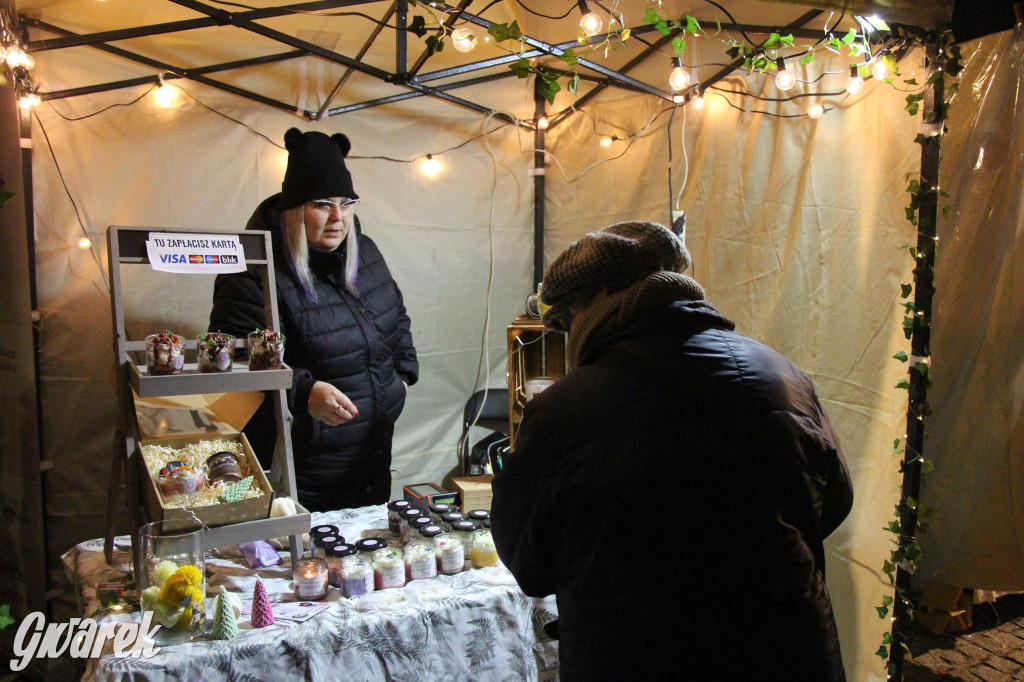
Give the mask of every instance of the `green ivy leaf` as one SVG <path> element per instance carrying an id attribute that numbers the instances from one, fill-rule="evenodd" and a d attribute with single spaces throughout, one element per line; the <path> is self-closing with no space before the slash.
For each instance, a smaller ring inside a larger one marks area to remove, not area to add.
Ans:
<path id="1" fill-rule="evenodd" d="M 778 33 L 770 33 L 768 40 L 763 43 L 762 48 L 768 50 L 773 49 L 777 49 L 781 44 L 781 37 Z"/>
<path id="2" fill-rule="evenodd" d="M 898 536 L 901 532 L 901 528 L 899 522 L 894 520 L 890 520 L 887 524 L 887 526 L 883 529 Z"/>
<path id="3" fill-rule="evenodd" d="M 814 59 L 814 52 L 810 50 L 804 57 L 800 59 L 799 63 L 802 65 L 810 64 Z"/>
<path id="4" fill-rule="evenodd" d="M 542 78 L 540 79 L 538 87 L 540 94 L 546 99 L 549 104 L 553 104 L 556 95 L 561 89 L 561 88 L 557 81 L 557 77 L 553 75 L 544 74 Z"/>
<path id="5" fill-rule="evenodd" d="M 734 59 L 739 57 L 741 50 L 741 45 L 737 43 L 733 43 L 731 47 L 727 49 L 727 55 Z"/>
<path id="6" fill-rule="evenodd" d="M 660 19 L 654 22 L 654 27 L 664 35 L 669 35 L 671 31 L 671 27 L 667 21 L 663 19 Z"/>
<path id="7" fill-rule="evenodd" d="M 420 15 L 415 15 L 407 28 L 408 32 L 412 33 L 421 38 L 425 36 L 427 31 L 424 17 Z"/>
<path id="8" fill-rule="evenodd" d="M 888 650 L 886 645 L 880 646 L 875 655 L 879 656 L 884 660 L 888 660 Z M 879 616 L 884 618 L 884 613 Z"/>
<path id="9" fill-rule="evenodd" d="M 906 352 L 902 350 L 892 356 L 893 358 L 905 363 L 908 361 L 908 356 Z M 900 441 L 896 440 L 897 444 Z"/>
<path id="10" fill-rule="evenodd" d="M 900 389 L 909 389 L 910 385 L 906 378 L 901 378 L 894 387 Z"/>
<path id="11" fill-rule="evenodd" d="M 573 49 L 566 49 L 562 54 L 558 56 L 558 60 L 559 59 L 571 67 L 577 66 L 579 62 L 577 55 Z"/>
<path id="12" fill-rule="evenodd" d="M 509 40 L 519 40 L 523 35 L 516 20 L 509 24 L 493 24 L 488 27 L 488 34 L 492 36 L 497 42 L 503 42 Z"/>
<path id="13" fill-rule="evenodd" d="M 769 62 L 767 58 L 763 56 L 754 61 L 754 68 L 757 69 L 764 70 Z"/>
<path id="14" fill-rule="evenodd" d="M 883 595 L 882 600 L 882 604 L 887 607 L 892 605 L 894 600 L 892 596 L 888 595 Z"/>
<path id="15" fill-rule="evenodd" d="M 694 17 L 690 15 L 686 15 L 685 20 L 685 30 L 690 33 L 696 35 L 701 32 L 701 28 L 699 23 Z"/>
<path id="16" fill-rule="evenodd" d="M 884 618 L 888 615 L 889 609 L 885 607 L 877 606 L 873 608 L 878 612 L 879 618 Z"/>
<path id="17" fill-rule="evenodd" d="M 652 5 L 652 6 L 647 7 L 643 19 L 643 23 L 648 24 L 653 24 L 659 21 L 663 21 L 664 20 L 657 7 Z"/>
<path id="18" fill-rule="evenodd" d="M 15 620 L 10 613 L 10 608 L 8 604 L 0 605 L 0 630 L 4 629 L 15 622 Z"/>
<path id="19" fill-rule="evenodd" d="M 838 52 L 842 49 L 843 43 L 839 38 L 832 37 L 829 42 L 829 46 L 833 51 Z"/>
<path id="20" fill-rule="evenodd" d="M 686 50 L 686 43 L 685 39 L 681 36 L 675 36 L 672 40 L 672 44 L 674 55 L 677 56 Z"/>
<path id="21" fill-rule="evenodd" d="M 444 49 L 444 42 L 442 38 L 435 35 L 431 35 L 424 40 L 428 50 L 428 55 L 439 53 Z"/>
<path id="22" fill-rule="evenodd" d="M 847 45 L 851 45 L 857 36 L 856 30 L 852 27 L 847 34 L 841 39 L 841 42 Z"/>
<path id="23" fill-rule="evenodd" d="M 914 368 L 922 375 L 928 375 L 929 368 L 927 364 L 923 362 L 916 362 Z"/>
<path id="24" fill-rule="evenodd" d="M 4 189 L 0 189 L 0 208 L 2 208 L 6 202 L 15 196 L 15 193 Z"/>
<path id="25" fill-rule="evenodd" d="M 942 213 L 944 218 L 948 216 L 949 213 L 952 208 L 952 205 L 947 204 L 942 207 Z M 0 202 L 0 206 L 2 206 L 2 202 Z"/>
<path id="26" fill-rule="evenodd" d="M 890 575 L 896 571 L 896 565 L 892 562 L 886 559 L 883 563 L 883 572 Z"/>
<path id="27" fill-rule="evenodd" d="M 529 60 L 525 58 L 521 58 L 509 65 L 509 68 L 521 79 L 527 78 L 530 74 L 532 70 L 531 65 Z"/>
<path id="28" fill-rule="evenodd" d="M 574 94 L 578 94 L 579 89 L 580 79 L 579 75 L 574 73 L 571 79 L 569 79 L 567 86 L 569 91 Z"/>
<path id="29" fill-rule="evenodd" d="M 901 297 L 906 298 L 910 296 L 912 292 L 912 285 L 904 283 L 901 286 Z"/>

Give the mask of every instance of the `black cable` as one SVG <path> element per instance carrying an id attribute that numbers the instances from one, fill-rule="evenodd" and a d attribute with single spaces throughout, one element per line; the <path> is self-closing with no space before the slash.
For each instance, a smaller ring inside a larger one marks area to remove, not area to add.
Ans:
<path id="1" fill-rule="evenodd" d="M 760 114 L 773 117 L 782 118 L 800 118 L 807 117 L 807 113 L 797 114 L 780 114 L 759 110 L 747 110 L 731 102 L 731 100 L 723 94 L 716 92 L 715 94 L 726 100 L 727 104 L 737 110 L 746 113 Z M 830 111 L 835 107 L 829 108 L 822 107 L 824 112 Z M 745 93 L 740 93 L 736 92 L 735 94 L 743 95 Z"/>
<path id="2" fill-rule="evenodd" d="M 763 101 L 780 102 L 792 101 L 799 98 L 806 97 L 834 96 L 843 94 L 846 90 L 831 92 L 799 93 L 783 98 L 775 98 L 759 96 L 752 93 L 726 89 L 713 85 L 709 85 L 705 90 L 714 90 L 751 98 Z"/>
<path id="3" fill-rule="evenodd" d="M 67 195 L 71 203 L 80 226 L 84 237 L 92 241 L 85 226 L 76 203 L 69 189 L 55 155 L 53 148 L 46 131 L 37 113 L 33 110 L 32 115 L 37 123 L 43 135 L 61 181 Z M 90 253 L 97 266 L 105 287 L 109 295 L 110 291 L 110 287 L 104 272 L 103 266 L 96 254 L 90 246 Z"/>
<path id="4" fill-rule="evenodd" d="M 278 144 L 264 134 L 257 131 L 245 123 L 219 111 L 207 105 L 201 101 L 186 89 L 176 85 L 175 86 L 198 104 L 209 111 L 238 124 L 243 126 L 255 135 L 267 141 L 267 142 L 280 149 L 285 149 L 284 145 Z"/>
<path id="5" fill-rule="evenodd" d="M 47 103 L 54 112 L 63 119 L 67 121 L 80 121 L 100 114 L 113 108 L 123 106 L 131 106 L 139 101 L 151 92 L 157 86 L 153 85 L 139 96 L 131 101 L 124 103 L 116 103 L 108 106 L 95 112 L 78 117 L 67 117 L 54 107 L 51 101 L 47 100 Z"/>
<path id="6" fill-rule="evenodd" d="M 520 6 L 530 14 L 544 18 L 556 20 L 562 19 L 568 16 L 577 9 L 577 5 L 573 3 L 569 10 L 565 14 L 558 16 L 547 15 L 534 10 L 525 5 L 521 0 L 516 0 L 516 4 Z"/>
<path id="7" fill-rule="evenodd" d="M 726 8 L 713 0 L 705 0 L 705 1 L 723 11 L 733 24 L 739 24 L 736 20 Z M 758 43 L 755 43 L 741 28 L 740 33 L 747 41 L 751 46 L 758 47 Z"/>

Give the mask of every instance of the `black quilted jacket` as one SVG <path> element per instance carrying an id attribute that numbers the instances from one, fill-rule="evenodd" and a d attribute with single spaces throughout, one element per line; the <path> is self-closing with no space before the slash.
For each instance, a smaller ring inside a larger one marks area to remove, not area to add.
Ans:
<path id="1" fill-rule="evenodd" d="M 344 243 L 336 252 L 310 251 L 310 264 L 318 300 L 307 301 L 287 265 L 279 245 L 280 211 L 276 209 L 279 194 L 261 203 L 246 228 L 272 231 L 280 329 L 285 335 L 285 361 L 294 371 L 293 387 L 288 393 L 289 407 L 294 417 L 292 440 L 300 502 L 310 510 L 326 510 L 386 502 L 390 494 L 390 469 L 393 429 L 405 403 L 405 383 L 412 386 L 418 378 L 418 363 L 402 295 L 375 243 L 359 230 L 358 299 L 343 288 Z M 209 328 L 244 337 L 249 332 L 265 326 L 262 290 L 258 271 L 252 268 L 247 272 L 216 277 Z M 306 410 L 309 394 L 315 381 L 331 382 L 358 406 L 359 416 L 347 423 L 333 428 L 311 418 Z M 266 400 L 245 430 L 265 467 L 269 465 L 276 433 L 271 400 Z"/>
<path id="2" fill-rule="evenodd" d="M 676 302 L 633 321 L 581 360 L 581 366 L 528 403 L 512 454 L 493 482 L 491 525 L 499 554 L 528 596 L 556 595 L 560 621 L 560 671 L 563 680 L 723 680 L 809 682 L 842 680 L 844 675 L 825 575 L 823 541 L 849 513 L 854 493 L 835 435 L 808 378 L 780 354 L 742 335 L 706 301 Z"/>

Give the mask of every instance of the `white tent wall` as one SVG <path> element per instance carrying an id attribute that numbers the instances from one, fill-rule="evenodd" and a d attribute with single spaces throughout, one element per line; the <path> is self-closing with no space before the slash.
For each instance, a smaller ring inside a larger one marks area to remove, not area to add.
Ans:
<path id="1" fill-rule="evenodd" d="M 943 140 L 942 187 L 949 195 L 949 218 L 939 221 L 931 376 L 934 383 L 927 397 L 935 412 L 929 422 L 924 455 L 935 463 L 935 470 L 923 485 L 922 503 L 937 509 L 921 539 L 923 557 L 914 583 L 921 588 L 933 580 L 952 585 L 995 591 L 1024 591 L 1024 347 L 1020 342 L 1024 335 L 1024 277 L 1024 200 L 1020 193 L 1024 178 L 1024 39 L 1019 30 L 992 35 L 964 46 L 965 64 L 962 85 L 950 110 L 949 133 Z"/>
<path id="2" fill-rule="evenodd" d="M 692 273 L 739 330 L 784 352 L 812 376 L 838 431 L 854 476 L 856 503 L 851 517 L 828 542 L 829 577 L 849 679 L 884 679 L 883 663 L 874 654 L 888 625 L 872 609 L 891 589 L 880 570 L 891 544 L 883 529 L 897 500 L 896 459 L 888 450 L 902 432 L 906 393 L 892 388 L 906 369 L 890 357 L 906 345 L 900 326 L 899 283 L 909 281 L 912 264 L 903 246 L 914 241 L 913 227 L 904 220 L 904 174 L 918 169 L 917 121 L 903 113 L 904 93 L 871 81 L 860 96 L 829 98 L 823 119 L 769 117 L 749 110 L 802 113 L 802 104 L 731 99 L 741 113 L 712 91 L 703 110 L 668 114 L 653 97 L 607 92 L 587 107 L 594 119 L 578 113 L 547 135 L 554 161 L 546 173 L 546 260 L 585 232 L 624 218 L 669 221 L 668 155 L 671 148 L 673 186 L 688 217 L 687 241 L 695 262 Z M 116 410 L 103 232 L 109 224 L 215 230 L 240 230 L 258 201 L 279 189 L 285 154 L 273 143 L 184 97 L 176 109 L 160 109 L 148 98 L 73 123 L 55 115 L 81 116 L 142 95 L 143 89 L 60 100 L 40 107 L 33 126 L 38 280 L 40 297 L 45 458 L 56 464 L 46 476 L 50 554 L 102 533 Z M 445 168 L 435 181 L 425 180 L 412 165 L 365 157 L 408 159 L 454 147 L 499 123 L 441 102 L 419 99 L 309 123 L 194 84 L 185 85 L 202 102 L 279 143 L 288 126 L 348 134 L 353 142 L 351 167 L 362 202 L 357 212 L 365 229 L 380 245 L 406 297 L 423 372 L 396 430 L 396 484 L 440 479 L 454 464 L 462 407 L 474 388 L 504 384 L 505 330 L 532 286 L 532 136 L 507 126 L 441 156 Z M 134 274 L 126 301 L 136 337 L 165 327 L 188 335 L 206 327 L 211 281 Z M 827 70 L 840 91 L 847 61 L 820 55 L 803 74 L 809 79 Z M 487 85 L 508 90 L 512 108 L 532 111 L 531 89 L 518 80 Z M 51 146 L 93 245 L 90 253 L 75 246 L 83 233 L 49 152 Z M 634 140 L 621 156 L 580 173 L 598 161 L 619 155 L 626 142 L 599 148 L 594 130 Z M 51 75 L 86 67 L 54 54 L 46 66 Z M 746 86 L 759 91 L 766 78 L 751 75 Z M 901 66 L 912 72 L 920 59 L 912 53 Z M 486 369 L 476 380 L 485 335 Z"/>
<path id="3" fill-rule="evenodd" d="M 624 219 L 669 220 L 667 165 L 670 145 L 675 194 L 689 172 L 677 206 L 687 212 L 686 240 L 695 262 L 691 274 L 706 287 L 708 297 L 741 331 L 785 353 L 812 377 L 838 432 L 853 475 L 856 498 L 852 515 L 828 541 L 828 576 L 849 680 L 884 679 L 884 666 L 875 653 L 891 622 L 879 618 L 873 608 L 892 590 L 880 567 L 892 546 L 883 530 L 898 499 L 898 458 L 890 453 L 893 440 L 904 432 L 906 393 L 893 388 L 906 369 L 891 356 L 908 345 L 901 330 L 900 283 L 909 281 L 912 262 L 903 246 L 915 242 L 914 228 L 905 219 L 904 175 L 920 168 L 920 148 L 913 143 L 919 121 L 903 112 L 905 94 L 875 81 L 858 97 L 836 97 L 825 104 L 838 107 L 819 120 L 778 118 L 752 113 L 752 109 L 784 114 L 802 110 L 803 105 L 730 100 L 748 112 L 732 109 L 723 97 L 708 93 L 704 109 L 677 112 L 669 133 L 666 112 L 616 160 L 596 166 L 577 179 L 589 165 L 623 151 L 624 141 L 609 149 L 598 147 L 596 133 L 625 138 L 646 125 L 659 106 L 649 98 L 637 96 L 591 108 L 595 121 L 580 115 L 549 136 L 550 150 L 572 182 L 567 182 L 554 163 L 548 170 L 546 254 L 549 260 L 584 232 Z M 816 59 L 806 77 L 842 70 L 835 62 Z M 920 55 L 911 53 L 900 66 L 908 73 L 919 66 Z M 765 78 L 751 76 L 745 86 L 758 93 Z"/>

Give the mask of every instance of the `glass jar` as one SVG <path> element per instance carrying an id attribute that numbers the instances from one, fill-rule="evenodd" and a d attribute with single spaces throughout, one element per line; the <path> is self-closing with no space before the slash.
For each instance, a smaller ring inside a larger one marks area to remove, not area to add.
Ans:
<path id="1" fill-rule="evenodd" d="M 324 535 L 314 539 L 311 552 L 313 556 L 326 559 L 327 555 L 326 549 L 331 546 L 345 543 L 344 537 L 339 535 Z"/>
<path id="2" fill-rule="evenodd" d="M 243 478 L 237 455 L 229 451 L 219 451 L 210 456 L 206 461 L 207 467 L 207 476 L 210 484 L 221 482 L 238 482 Z"/>
<path id="3" fill-rule="evenodd" d="M 337 526 L 329 524 L 323 524 L 321 525 L 313 526 L 309 532 L 311 543 L 316 537 L 328 535 L 339 535 L 339 529 Z"/>
<path id="4" fill-rule="evenodd" d="M 375 587 L 375 578 L 372 563 L 364 561 L 359 555 L 352 555 L 341 558 L 341 590 L 345 597 L 354 597 L 373 592 Z"/>
<path id="5" fill-rule="evenodd" d="M 169 331 L 161 333 L 147 336 L 145 340 L 146 346 L 147 370 L 150 376 L 182 374 L 184 366 L 185 338 Z"/>
<path id="6" fill-rule="evenodd" d="M 414 533 L 411 542 L 420 542 L 424 541 L 428 544 L 433 544 L 433 538 L 441 534 L 446 530 L 441 526 L 432 522 L 429 524 L 420 525 L 417 529 L 416 533 Z"/>
<path id="7" fill-rule="evenodd" d="M 353 545 L 342 543 L 325 546 L 325 554 L 329 572 L 328 576 L 329 584 L 335 587 L 341 587 L 341 568 L 342 560 L 346 557 L 355 555 L 357 550 Z"/>
<path id="8" fill-rule="evenodd" d="M 357 541 L 355 544 L 357 551 L 361 559 L 372 565 L 374 553 L 378 550 L 388 546 L 387 542 L 382 538 L 372 537 L 374 538 L 365 538 Z"/>
<path id="9" fill-rule="evenodd" d="M 200 373 L 227 372 L 231 370 L 233 361 L 236 340 L 234 336 L 219 332 L 200 333 L 197 338 L 197 366 Z"/>
<path id="10" fill-rule="evenodd" d="M 373 552 L 373 570 L 376 590 L 401 587 L 405 585 L 406 577 L 402 551 L 396 548 L 386 547 Z"/>
<path id="11" fill-rule="evenodd" d="M 442 523 L 450 529 L 454 523 L 458 521 L 466 520 L 465 515 L 457 511 L 450 511 L 441 515 L 441 523 Z"/>
<path id="12" fill-rule="evenodd" d="M 277 369 L 282 368 L 283 362 L 285 336 L 281 333 L 270 330 L 258 330 L 247 334 L 247 348 L 249 355 L 249 363 L 248 370 L 253 371 Z"/>
<path id="13" fill-rule="evenodd" d="M 329 577 L 329 570 L 327 561 L 322 557 L 307 556 L 297 561 L 293 571 L 294 596 L 298 601 L 310 600 L 320 600 L 326 596 Z"/>
<path id="14" fill-rule="evenodd" d="M 429 505 L 429 512 L 436 522 L 440 522 L 443 514 L 457 510 L 453 505 L 445 503 L 435 503 Z"/>
<path id="15" fill-rule="evenodd" d="M 463 546 L 461 540 L 453 534 L 441 533 L 433 538 L 438 572 L 442 574 L 456 574 L 462 571 L 465 565 L 465 559 Z"/>
<path id="16" fill-rule="evenodd" d="M 496 566 L 499 561 L 493 538 L 489 529 L 479 529 L 473 532 L 473 541 L 471 557 L 471 561 L 474 568 L 480 568 Z"/>
<path id="17" fill-rule="evenodd" d="M 423 528 L 429 526 L 436 526 L 435 520 L 429 516 L 421 516 L 409 521 L 410 531 L 410 541 L 420 537 L 419 531 Z"/>
<path id="18" fill-rule="evenodd" d="M 387 504 L 388 514 L 388 525 L 391 535 L 396 538 L 400 536 L 400 513 L 411 506 L 410 502 L 406 500 L 393 500 Z"/>
<path id="19" fill-rule="evenodd" d="M 202 530 L 186 531 L 165 530 L 165 522 L 157 521 L 142 526 L 139 531 L 141 563 L 136 572 L 136 580 L 140 595 L 140 605 L 143 612 L 153 612 L 153 623 L 162 625 L 153 636 L 157 644 L 173 644 L 191 640 L 200 634 L 205 624 L 205 559 L 202 547 Z"/>
<path id="20" fill-rule="evenodd" d="M 400 512 L 400 526 L 399 539 L 402 544 L 409 542 L 410 538 L 410 522 L 414 519 L 421 517 L 423 514 L 421 510 L 414 507 L 410 507 Z"/>
<path id="21" fill-rule="evenodd" d="M 490 516 L 488 510 L 479 509 L 470 511 L 466 514 L 467 518 L 475 522 L 479 525 L 488 525 Z"/>
<path id="22" fill-rule="evenodd" d="M 464 559 L 468 561 L 471 557 L 473 542 L 473 534 L 476 530 L 477 526 L 473 521 L 467 520 L 459 521 L 452 524 L 452 533 L 459 539 L 463 546 L 464 550 Z"/>
<path id="23" fill-rule="evenodd" d="M 434 545 L 417 541 L 407 544 L 403 552 L 406 581 L 434 578 L 437 574 L 437 566 Z"/>

